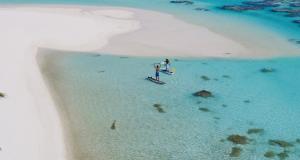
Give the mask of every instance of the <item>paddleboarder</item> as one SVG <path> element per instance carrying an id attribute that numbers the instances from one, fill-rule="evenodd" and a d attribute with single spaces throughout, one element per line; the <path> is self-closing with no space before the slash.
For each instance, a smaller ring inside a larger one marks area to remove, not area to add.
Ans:
<path id="1" fill-rule="evenodd" d="M 170 64 L 170 63 L 169 59 L 166 59 L 165 62 L 165 68 L 166 66 L 165 70 L 169 72 Z"/>
<path id="2" fill-rule="evenodd" d="M 157 65 L 155 67 L 155 76 L 157 81 L 159 81 L 159 77 L 160 67 L 161 66 Z"/>

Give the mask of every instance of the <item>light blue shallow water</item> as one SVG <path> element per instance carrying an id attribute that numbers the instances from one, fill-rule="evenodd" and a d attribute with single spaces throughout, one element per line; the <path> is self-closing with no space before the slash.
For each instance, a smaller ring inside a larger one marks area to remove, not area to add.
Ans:
<path id="1" fill-rule="evenodd" d="M 153 63 L 160 62 L 163 58 L 140 58 L 136 57 L 100 56 L 81 54 L 60 54 L 45 55 L 48 67 L 42 68 L 49 83 L 62 102 L 68 126 L 71 131 L 71 139 L 74 143 L 75 159 L 95 160 L 102 159 L 156 159 L 217 160 L 230 159 L 257 160 L 266 159 L 263 154 L 268 151 L 273 151 L 277 154 L 285 150 L 289 157 L 287 159 L 296 160 L 300 158 L 300 144 L 295 141 L 300 137 L 300 83 L 299 58 L 281 58 L 261 60 L 195 59 L 171 59 L 172 66 L 176 68 L 176 74 L 172 76 L 161 74 L 161 80 L 167 82 L 164 86 L 157 85 L 144 79 L 147 75 L 153 75 Z M 232 134 L 244 135 L 251 139 L 247 145 L 235 145 L 225 139 Z M 293 147 L 284 148 L 267 144 L 269 139 L 278 139 L 292 143 Z M 194 97 L 193 93 L 203 89 L 211 91 L 215 97 L 208 98 Z M 230 157 L 231 147 L 235 146 L 242 148 L 241 156 L 235 158 Z M 257 134 L 247 134 L 247 130 L 252 128 L 262 128 L 264 132 Z M 264 73 L 259 70 L 266 67 L 275 69 L 274 72 Z M 165 113 L 161 113 L 152 105 L 160 103 Z M 109 128 L 116 119 L 116 130 Z M 203 112 L 198 108 L 208 108 L 209 112 Z M 200 76 L 206 76 L 211 80 L 205 80 Z"/>

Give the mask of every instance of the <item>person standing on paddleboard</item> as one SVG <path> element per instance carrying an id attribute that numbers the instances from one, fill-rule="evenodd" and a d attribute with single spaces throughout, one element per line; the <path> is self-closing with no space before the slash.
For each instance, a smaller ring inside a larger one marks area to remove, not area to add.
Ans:
<path id="1" fill-rule="evenodd" d="M 165 68 L 166 66 L 165 70 L 169 72 L 170 64 L 170 63 L 169 59 L 166 59 L 165 62 Z"/>
<path id="2" fill-rule="evenodd" d="M 155 76 L 157 81 L 159 81 L 159 77 L 160 67 L 161 66 L 157 65 L 155 67 Z"/>

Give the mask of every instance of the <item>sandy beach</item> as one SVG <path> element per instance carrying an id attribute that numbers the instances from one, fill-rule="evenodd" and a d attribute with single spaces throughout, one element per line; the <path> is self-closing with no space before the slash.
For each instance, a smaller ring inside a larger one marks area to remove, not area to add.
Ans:
<path id="1" fill-rule="evenodd" d="M 64 8 L 14 7 L 6 7 L 0 9 L 1 33 L 1 56 L 0 61 L 1 67 L 0 71 L 1 77 L 1 81 L 0 86 L 1 90 L 6 96 L 0 100 L 1 109 L 0 114 L 1 131 L 0 135 L 0 143 L 1 150 L 0 159 L 11 160 L 61 160 L 66 158 L 66 153 L 63 136 L 62 126 L 57 113 L 55 105 L 49 93 L 39 70 L 36 59 L 36 54 L 39 47 L 46 47 L 67 50 L 95 50 L 106 44 L 108 39 L 113 36 L 122 33 L 128 32 L 139 28 L 139 23 L 131 18 L 132 13 L 125 10 L 116 9 L 94 10 L 85 10 L 78 8 Z"/>
<path id="2" fill-rule="evenodd" d="M 255 52 L 247 46 L 211 31 L 207 28 L 186 23 L 170 15 L 156 12 L 137 9 L 76 6 L 33 6 L 6 6 L 0 7 L 0 40 L 1 44 L 0 61 L 0 92 L 5 93 L 5 97 L 0 99 L 0 143 L 1 150 L 0 159 L 11 160 L 63 160 L 67 158 L 67 151 L 64 139 L 63 126 L 58 115 L 55 103 L 48 90 L 37 64 L 36 54 L 39 48 L 49 48 L 58 50 L 79 51 L 91 51 L 127 55 L 150 56 L 162 56 L 223 57 L 274 56 L 274 52 L 263 55 L 255 47 Z"/>

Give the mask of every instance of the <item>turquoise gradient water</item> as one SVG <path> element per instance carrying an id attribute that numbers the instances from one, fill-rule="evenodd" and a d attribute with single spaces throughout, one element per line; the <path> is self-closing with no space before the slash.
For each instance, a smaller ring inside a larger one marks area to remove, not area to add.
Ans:
<path id="1" fill-rule="evenodd" d="M 48 83 L 54 90 L 55 95 L 60 97 L 62 109 L 66 111 L 63 116 L 68 118 L 66 125 L 71 132 L 70 136 L 75 154 L 74 159 L 96 160 L 103 159 L 158 159 L 179 160 L 183 159 L 196 160 L 219 160 L 224 159 L 259 160 L 268 159 L 263 156 L 268 151 L 273 151 L 277 154 L 286 150 L 290 160 L 296 160 L 300 158 L 300 144 L 295 141 L 300 137 L 300 83 L 299 58 L 281 58 L 261 60 L 199 59 L 171 59 L 172 67 L 176 69 L 176 74 L 172 76 L 161 74 L 161 80 L 167 83 L 163 86 L 155 84 L 144 79 L 147 75 L 154 75 L 153 63 L 160 62 L 163 58 L 120 57 L 103 55 L 54 53 L 56 52 L 51 50 L 52 54 L 42 55 L 47 63 L 43 65 L 42 70 Z M 235 145 L 225 139 L 232 134 L 246 135 L 251 141 L 245 145 Z M 279 139 L 291 143 L 294 147 L 283 148 L 267 144 L 269 139 Z M 211 91 L 215 97 L 208 98 L 194 97 L 193 93 L 203 89 Z M 241 156 L 235 158 L 230 157 L 231 148 L 235 146 L 242 148 Z M 260 134 L 247 134 L 247 130 L 252 128 L 260 128 L 265 130 Z M 165 113 L 161 113 L 152 105 L 160 103 Z M 272 68 L 275 72 L 265 73 L 261 72 L 261 68 Z M 114 130 L 110 128 L 114 120 L 116 121 Z M 198 108 L 208 108 L 208 112 L 202 111 Z M 201 76 L 206 76 L 210 80 L 204 80 Z M 274 159 L 279 159 L 276 155 Z"/>

